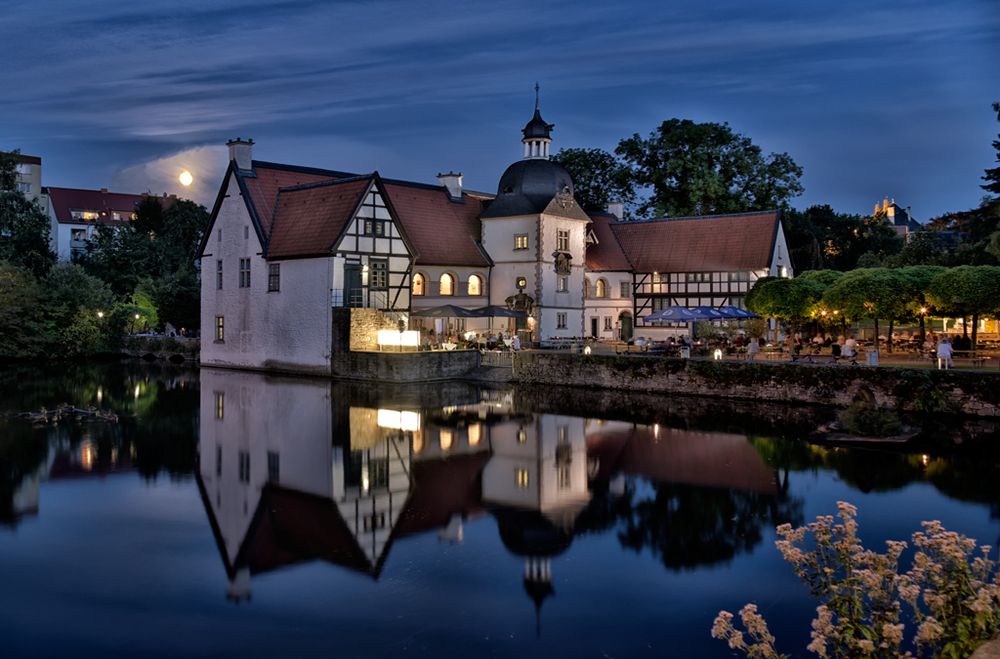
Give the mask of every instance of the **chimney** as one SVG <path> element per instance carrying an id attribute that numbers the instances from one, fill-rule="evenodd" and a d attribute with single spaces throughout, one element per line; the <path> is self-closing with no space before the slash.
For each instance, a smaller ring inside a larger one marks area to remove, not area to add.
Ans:
<path id="1" fill-rule="evenodd" d="M 462 184 L 463 176 L 461 173 L 450 172 L 446 173 L 437 173 L 438 182 L 447 189 L 450 199 L 454 201 L 458 201 L 462 199 Z"/>
<path id="2" fill-rule="evenodd" d="M 613 201 L 608 203 L 607 212 L 615 217 L 619 221 L 623 221 L 624 211 L 624 203 L 620 201 Z"/>
<path id="3" fill-rule="evenodd" d="M 244 170 L 252 170 L 252 149 L 254 142 L 252 139 L 244 140 L 238 136 L 236 139 L 227 141 L 227 146 L 229 149 L 229 156 L 231 161 L 235 161 L 239 169 Z"/>
<path id="4" fill-rule="evenodd" d="M 101 188 L 100 191 L 103 194 L 107 194 L 108 192 L 108 188 Z"/>

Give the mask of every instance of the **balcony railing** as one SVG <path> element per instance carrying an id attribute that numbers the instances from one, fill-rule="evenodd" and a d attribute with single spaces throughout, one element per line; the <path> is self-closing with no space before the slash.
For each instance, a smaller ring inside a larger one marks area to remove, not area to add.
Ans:
<path id="1" fill-rule="evenodd" d="M 389 306 L 388 291 L 357 289 L 344 289 L 332 289 L 331 294 L 331 307 L 338 307 L 361 308 L 371 308 L 384 310 Z"/>

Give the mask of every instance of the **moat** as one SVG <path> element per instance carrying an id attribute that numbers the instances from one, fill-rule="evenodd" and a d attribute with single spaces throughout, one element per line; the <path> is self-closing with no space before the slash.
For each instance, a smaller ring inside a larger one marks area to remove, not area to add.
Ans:
<path id="1" fill-rule="evenodd" d="M 809 444 L 805 438 L 835 412 L 816 408 L 550 387 L 481 387 L 461 382 L 388 386 L 209 369 L 105 364 L 0 369 L 0 655 L 7 657 L 350 656 L 728 656 L 728 648 L 708 635 L 715 613 L 755 601 L 768 618 L 782 650 L 804 656 L 815 603 L 774 548 L 774 526 L 833 512 L 839 499 L 856 504 L 865 543 L 908 538 L 926 518 L 995 546 L 1000 538 L 1000 433 L 990 420 L 936 428 L 931 424 L 905 448 L 849 448 Z M 63 403 L 115 413 L 118 420 L 64 418 L 44 425 L 16 414 L 54 408 Z"/>

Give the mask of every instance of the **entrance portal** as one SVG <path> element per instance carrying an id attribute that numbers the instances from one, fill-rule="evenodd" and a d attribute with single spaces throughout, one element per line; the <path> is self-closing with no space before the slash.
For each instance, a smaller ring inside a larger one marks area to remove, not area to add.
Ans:
<path id="1" fill-rule="evenodd" d="M 631 339 L 633 334 L 633 320 L 631 314 L 628 312 L 622 312 L 619 316 L 618 320 L 620 324 L 620 340 L 627 341 Z"/>

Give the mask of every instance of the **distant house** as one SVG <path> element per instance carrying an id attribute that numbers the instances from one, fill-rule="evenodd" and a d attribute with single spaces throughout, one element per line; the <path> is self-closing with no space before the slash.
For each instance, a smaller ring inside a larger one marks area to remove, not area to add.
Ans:
<path id="1" fill-rule="evenodd" d="M 42 189 L 51 222 L 50 232 L 51 245 L 59 260 L 68 261 L 83 253 L 89 240 L 100 225 L 120 226 L 134 219 L 136 205 L 149 195 L 111 192 L 104 188 L 97 190 L 54 187 L 48 186 Z M 175 197 L 170 196 L 163 199 L 173 201 Z"/>
<path id="2" fill-rule="evenodd" d="M 22 154 L 15 155 L 17 179 L 16 183 L 18 192 L 22 193 L 26 198 L 34 202 L 43 203 L 42 194 L 42 162 L 41 157 Z"/>
<path id="3" fill-rule="evenodd" d="M 875 216 L 884 214 L 889 224 L 898 236 L 907 241 L 913 233 L 922 229 L 924 226 L 912 218 L 909 207 L 903 207 L 897 204 L 894 199 L 884 198 L 880 207 L 879 203 L 875 205 Z"/>

